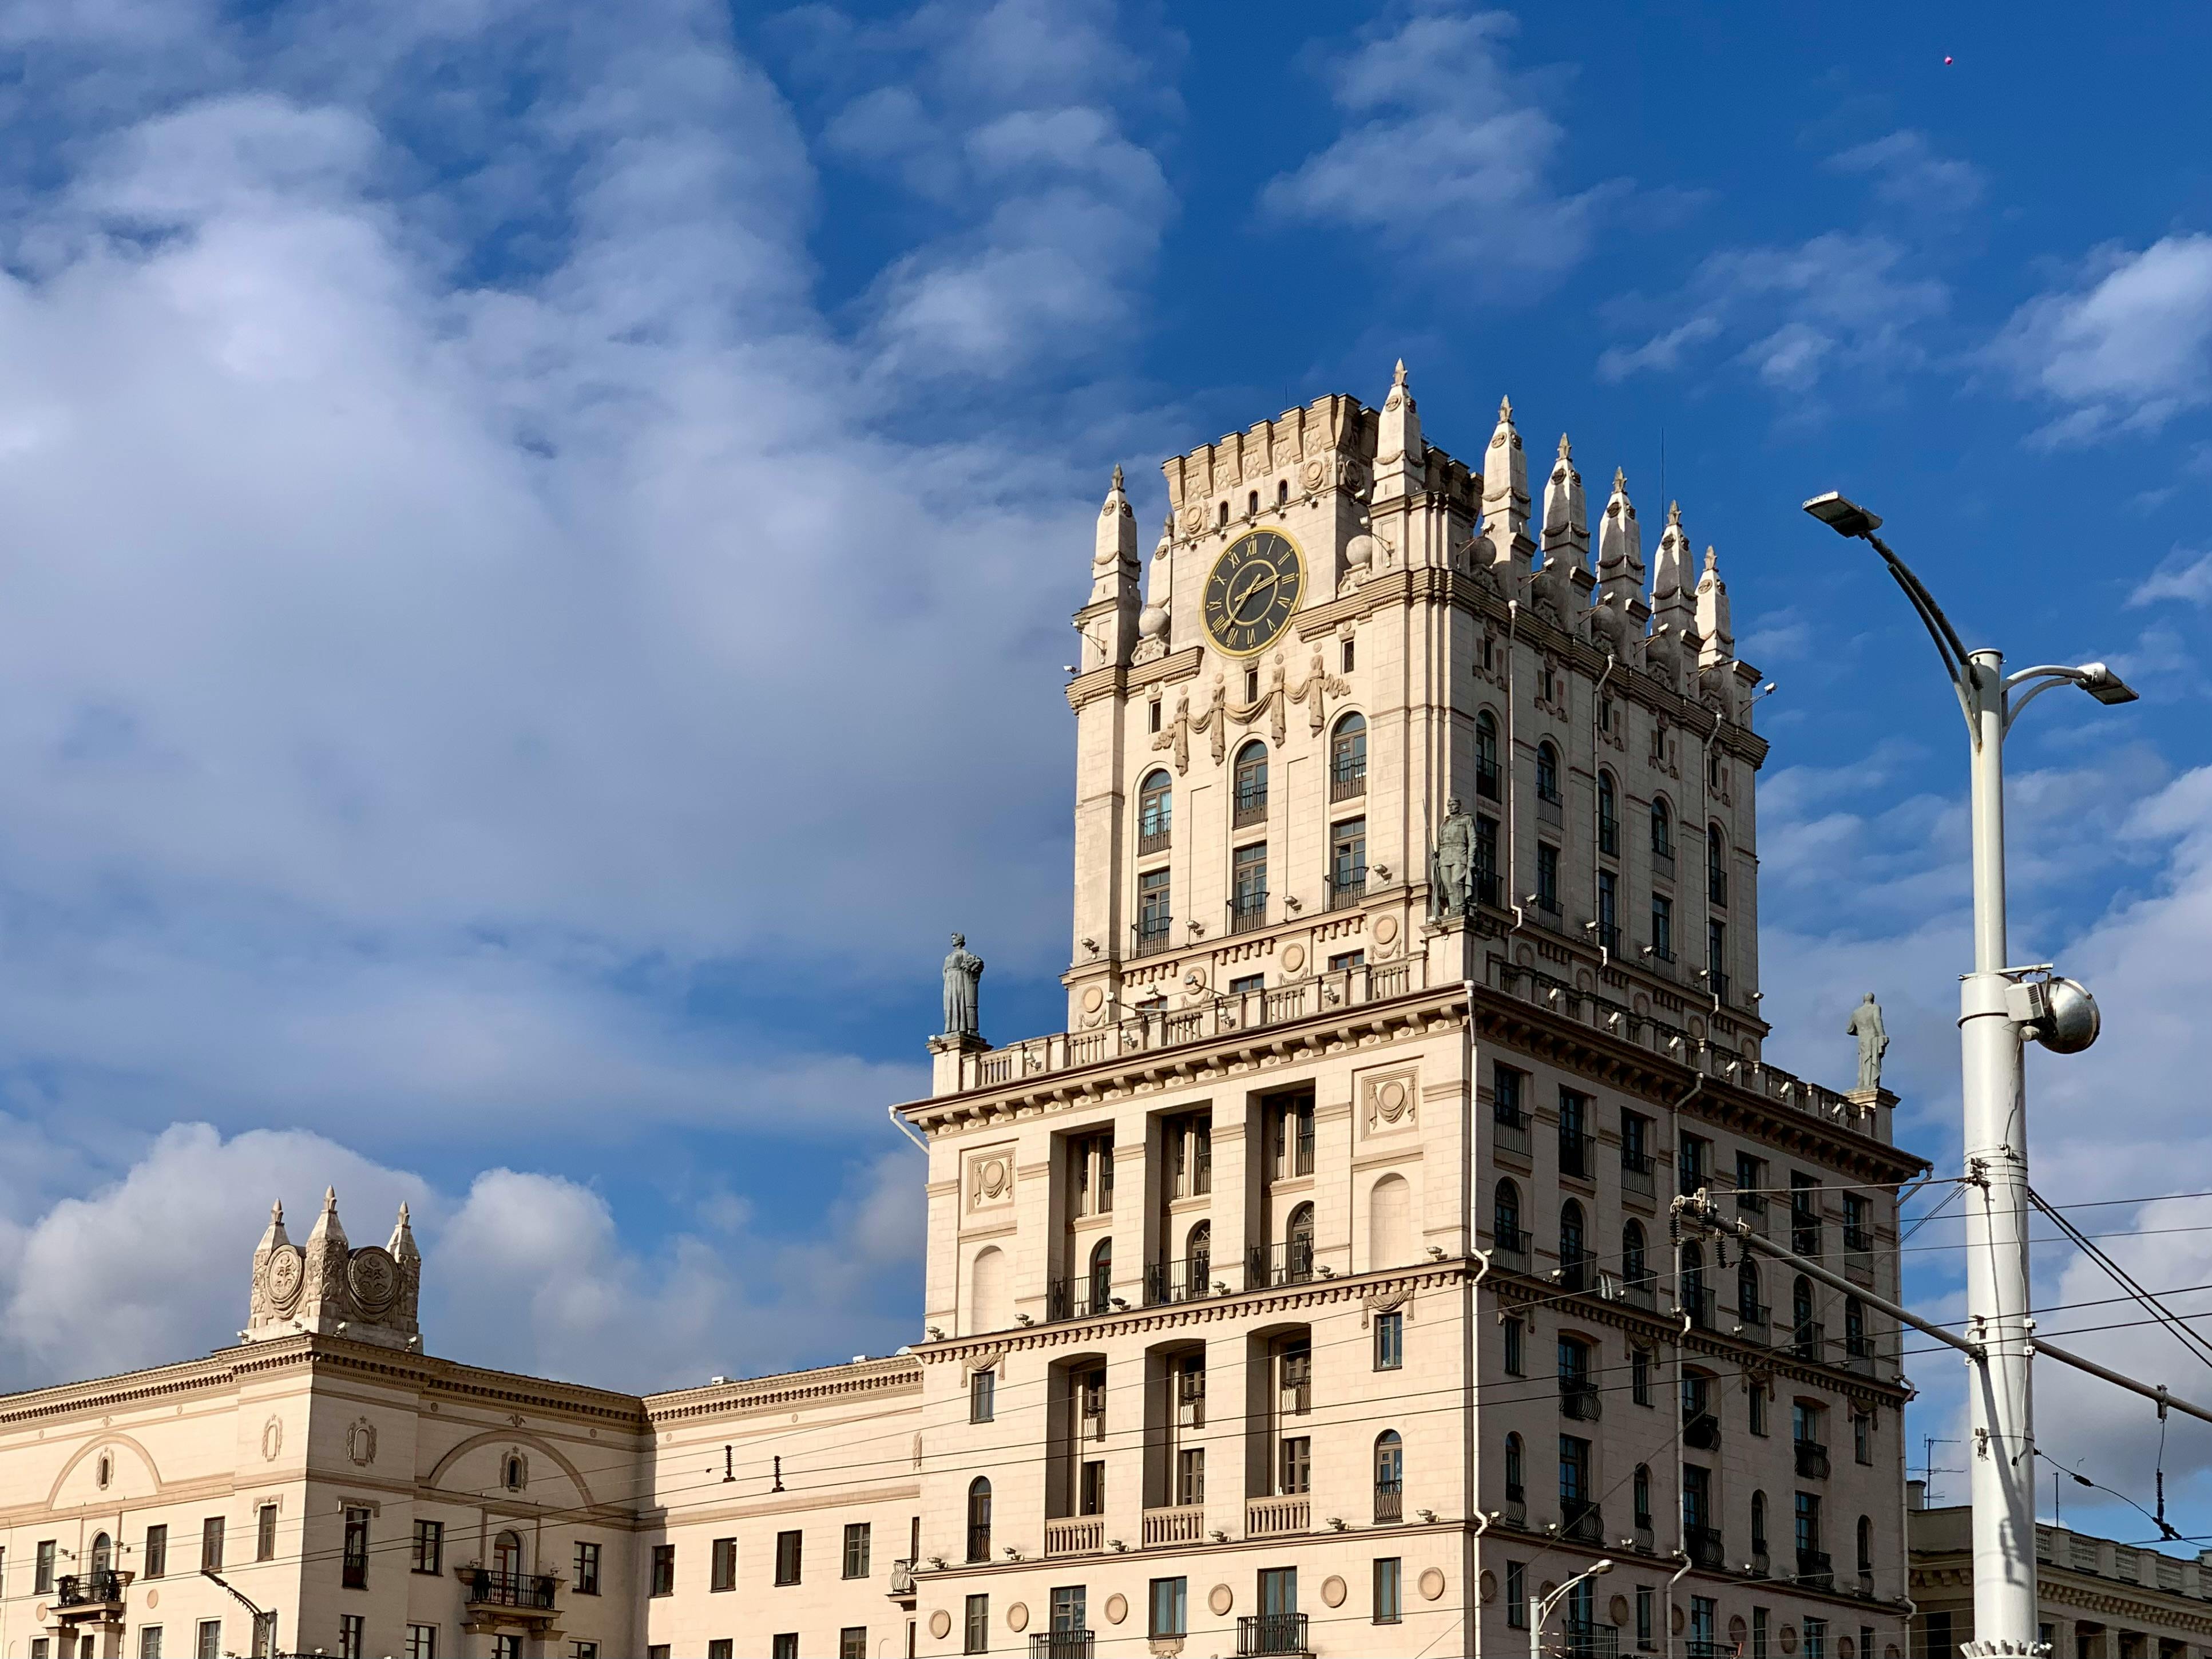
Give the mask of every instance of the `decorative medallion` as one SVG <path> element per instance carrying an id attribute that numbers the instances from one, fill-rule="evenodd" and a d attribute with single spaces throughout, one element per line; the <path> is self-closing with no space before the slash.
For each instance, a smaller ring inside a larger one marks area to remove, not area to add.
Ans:
<path id="1" fill-rule="evenodd" d="M 1128 1610 L 1128 1604 L 1125 1596 L 1118 1592 L 1109 1595 L 1104 1604 L 1104 1615 L 1108 1624 L 1118 1626 L 1126 1620 Z"/>
<path id="2" fill-rule="evenodd" d="M 1747 1640 L 1747 1626 L 1741 1614 L 1731 1618 L 1728 1626 L 1730 1643 L 1740 1647 Z M 1614 1621 L 1621 1626 L 1626 1624 L 1626 1616 Z"/>
<path id="3" fill-rule="evenodd" d="M 1627 1626 L 1630 1615 L 1630 1604 L 1625 1596 L 1616 1595 L 1611 1598 L 1608 1607 L 1611 1620 L 1616 1626 L 1624 1628 Z"/>
<path id="4" fill-rule="evenodd" d="M 1480 1601 L 1486 1605 L 1494 1601 L 1498 1592 L 1498 1582 L 1494 1571 L 1486 1570 L 1481 1572 L 1479 1581 L 1479 1594 Z M 1616 1620 L 1616 1624 L 1626 1623 L 1625 1617 Z"/>
<path id="5" fill-rule="evenodd" d="M 150 1588 L 146 1591 L 145 1599 L 146 1604 L 149 1610 L 157 1607 L 160 1604 L 161 1594 L 158 1588 Z"/>
<path id="6" fill-rule="evenodd" d="M 1779 1632 L 1779 1642 L 1784 1654 L 1795 1654 L 1798 1646 L 1798 1629 L 1794 1624 L 1784 1623 Z"/>
<path id="7" fill-rule="evenodd" d="M 933 1610 L 929 1617 L 928 1626 L 933 1638 L 941 1640 L 949 1636 L 952 1622 L 951 1615 L 945 1608 Z"/>
<path id="8" fill-rule="evenodd" d="M 1273 645 L 1283 634 L 1303 595 L 1306 579 L 1304 556 L 1296 544 L 1279 530 L 1254 531 L 1238 538 L 1219 556 L 1206 580 L 1201 597 L 1202 620 L 1210 641 L 1224 653 L 1239 657 L 1255 655 Z"/>
<path id="9" fill-rule="evenodd" d="M 1364 1102 L 1364 1127 L 1366 1133 L 1372 1135 L 1413 1127 L 1417 1120 L 1418 1073 L 1409 1069 L 1364 1078 L 1362 1085 Z"/>
<path id="10" fill-rule="evenodd" d="M 1306 489 L 1310 491 L 1318 491 L 1327 483 L 1328 469 L 1325 462 L 1317 459 L 1306 462 L 1304 471 L 1304 477 Z"/>
<path id="11" fill-rule="evenodd" d="M 1208 1594 L 1207 1606 L 1217 1617 L 1226 1616 L 1231 1611 L 1234 1604 L 1233 1590 L 1225 1583 L 1218 1583 Z"/>
<path id="12" fill-rule="evenodd" d="M 1387 945 L 1392 943 L 1397 939 L 1400 929 L 1396 917 L 1387 914 L 1377 919 L 1375 925 L 1375 933 L 1379 943 Z"/>
<path id="13" fill-rule="evenodd" d="M 1183 526 L 1187 534 L 1197 534 L 1205 526 L 1205 510 L 1201 506 L 1193 505 L 1186 509 L 1183 518 Z"/>
<path id="14" fill-rule="evenodd" d="M 1320 1592 L 1324 1604 L 1332 1608 L 1340 1607 L 1346 1598 L 1348 1589 L 1346 1581 L 1340 1576 L 1332 1575 L 1324 1580 Z"/>
<path id="15" fill-rule="evenodd" d="M 357 1466 L 367 1467 L 374 1463 L 376 1454 L 378 1435 L 375 1426 L 365 1415 L 357 1419 L 348 1429 L 346 1439 L 346 1450 L 349 1460 Z"/>
<path id="16" fill-rule="evenodd" d="M 1856 1652 L 1855 1640 L 1848 1636 L 1840 1639 L 1838 1645 L 1839 1659 L 1856 1659 Z"/>
<path id="17" fill-rule="evenodd" d="M 1285 971 L 1291 975 L 1296 975 L 1301 971 L 1305 963 L 1306 954 L 1304 946 L 1297 944 L 1291 944 L 1284 951 L 1283 963 Z"/>
<path id="18" fill-rule="evenodd" d="M 304 1282 L 304 1262 L 302 1254 L 297 1246 L 287 1243 L 274 1250 L 269 1259 L 266 1268 L 266 1283 L 270 1303 L 278 1312 L 289 1314 L 297 1301 Z"/>
<path id="19" fill-rule="evenodd" d="M 1445 1591 L 1447 1582 L 1445 1575 L 1441 1570 L 1433 1567 L 1423 1571 L 1418 1582 L 1419 1591 L 1425 1600 L 1434 1601 L 1442 1597 Z"/>
<path id="20" fill-rule="evenodd" d="M 281 1453 L 283 1436 L 283 1426 L 281 1418 L 271 1416 L 265 1422 L 261 1431 L 259 1443 L 262 1457 L 266 1461 L 274 1462 Z"/>
<path id="21" fill-rule="evenodd" d="M 1006 1621 L 1010 1629 L 1018 1633 L 1024 1630 L 1029 1621 L 1029 1612 L 1024 1602 L 1018 1601 L 1011 1604 L 1006 1613 Z"/>
<path id="22" fill-rule="evenodd" d="M 1101 987 L 1094 985 L 1086 988 L 1082 998 L 1081 1004 L 1084 1012 L 1094 1013 L 1102 1006 L 1104 1000 L 1104 992 Z"/>
<path id="23" fill-rule="evenodd" d="M 363 1316 L 374 1321 L 389 1312 L 398 1291 L 398 1266 L 386 1250 L 378 1246 L 368 1246 L 351 1251 L 347 1266 L 348 1284 L 355 1305 Z"/>

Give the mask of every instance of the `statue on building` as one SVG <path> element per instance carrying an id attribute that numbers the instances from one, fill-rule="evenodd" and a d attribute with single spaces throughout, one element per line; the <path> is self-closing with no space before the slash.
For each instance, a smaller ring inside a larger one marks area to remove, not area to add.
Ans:
<path id="1" fill-rule="evenodd" d="M 1438 829 L 1431 861 L 1431 909 L 1432 918 L 1443 919 L 1464 915 L 1472 908 L 1476 846 L 1474 821 L 1455 797 L 1447 802 L 1446 816 Z"/>
<path id="2" fill-rule="evenodd" d="M 1858 1090 L 1863 1091 L 1880 1089 L 1883 1059 L 1889 1042 L 1874 993 L 1868 993 L 1851 1015 L 1846 1027 L 1846 1033 L 1856 1037 L 1858 1047 Z"/>
<path id="3" fill-rule="evenodd" d="M 952 947 L 943 965 L 944 1035 L 950 1036 L 973 1036 L 980 1034 L 978 985 L 985 966 L 981 959 L 966 950 L 964 935 L 957 932 L 951 935 Z"/>

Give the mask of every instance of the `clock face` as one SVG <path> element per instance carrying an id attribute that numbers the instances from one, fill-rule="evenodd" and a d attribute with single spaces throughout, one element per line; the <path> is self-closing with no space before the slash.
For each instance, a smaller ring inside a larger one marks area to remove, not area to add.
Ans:
<path id="1" fill-rule="evenodd" d="M 1305 576 L 1303 556 L 1296 544 L 1278 530 L 1252 531 L 1232 543 L 1215 563 L 1205 586 L 1202 602 L 1204 624 L 1211 641 L 1224 653 L 1238 656 L 1257 653 L 1275 641 L 1283 633 L 1302 596 Z"/>

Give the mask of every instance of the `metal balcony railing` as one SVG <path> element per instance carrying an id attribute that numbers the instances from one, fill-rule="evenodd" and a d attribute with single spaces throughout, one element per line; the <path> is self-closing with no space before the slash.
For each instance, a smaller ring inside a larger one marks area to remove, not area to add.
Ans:
<path id="1" fill-rule="evenodd" d="M 463 1570 L 466 1597 L 468 1604 L 536 1611 L 553 1610 L 557 1582 L 552 1575 L 520 1573 L 478 1567 Z"/>
<path id="2" fill-rule="evenodd" d="M 1806 1321 L 1797 1323 L 1793 1328 L 1790 1339 L 1790 1347 L 1793 1357 L 1804 1361 L 1817 1363 L 1824 1359 L 1826 1353 L 1825 1326 L 1818 1322 Z"/>
<path id="3" fill-rule="evenodd" d="M 1111 1310 L 1111 1281 L 1087 1273 L 1080 1276 L 1048 1279 L 1047 1291 L 1047 1322 L 1093 1317 Z"/>
<path id="4" fill-rule="evenodd" d="M 1374 1490 L 1374 1522 L 1378 1524 L 1399 1523 L 1403 1519 L 1403 1483 L 1401 1479 L 1377 1479 Z"/>
<path id="5" fill-rule="evenodd" d="M 1710 1331 L 1715 1328 L 1713 1293 L 1710 1288 L 1694 1285 L 1677 1286 L 1676 1297 L 1682 1312 L 1687 1316 L 1693 1328 Z"/>
<path id="6" fill-rule="evenodd" d="M 1138 854 L 1142 856 L 1167 850 L 1171 847 L 1171 828 L 1161 828 L 1151 831 L 1139 830 Z"/>
<path id="7" fill-rule="evenodd" d="M 115 1605 L 123 1602 L 132 1573 L 100 1567 L 88 1573 L 64 1575 L 56 1581 L 56 1600 L 58 1606 L 67 1607 Z"/>
<path id="8" fill-rule="evenodd" d="M 1254 793 L 1240 793 L 1235 800 L 1232 815 L 1232 827 L 1241 828 L 1265 822 L 1267 816 L 1268 799 L 1267 792 L 1263 789 Z"/>
<path id="9" fill-rule="evenodd" d="M 1270 1246 L 1253 1246 L 1248 1263 L 1248 1290 L 1310 1282 L 1315 1276 L 1315 1247 L 1312 1240 L 1301 1238 Z"/>
<path id="10" fill-rule="evenodd" d="M 1720 1443 L 1720 1428 L 1717 1413 L 1705 1410 L 1689 1417 L 1685 1421 L 1683 1431 L 1684 1445 L 1692 1449 L 1708 1452 L 1717 1450 Z"/>
<path id="11" fill-rule="evenodd" d="M 1799 1547 L 1796 1553 L 1798 1582 L 1817 1589 L 1833 1589 L 1833 1573 L 1831 1558 L 1825 1553 Z"/>
<path id="12" fill-rule="evenodd" d="M 1599 1277 L 1595 1254 L 1586 1249 L 1572 1250 L 1563 1248 L 1559 1255 L 1559 1282 L 1563 1291 L 1572 1292 L 1586 1292 L 1598 1288 Z"/>
<path id="13" fill-rule="evenodd" d="M 1559 1378 L 1559 1389 L 1562 1415 L 1571 1419 L 1580 1421 L 1596 1421 L 1601 1415 L 1601 1395 L 1588 1376 L 1563 1376 Z"/>
<path id="14" fill-rule="evenodd" d="M 1577 1134 L 1562 1131 L 1559 1136 L 1559 1153 L 1561 1176 L 1586 1180 L 1595 1180 L 1596 1168 L 1595 1136 L 1589 1133 Z"/>
<path id="15" fill-rule="evenodd" d="M 1134 954 L 1140 957 L 1164 951 L 1170 948 L 1172 929 L 1172 918 L 1163 916 L 1133 924 Z"/>
<path id="16" fill-rule="evenodd" d="M 1239 1616 L 1237 1623 L 1237 1653 L 1241 1659 L 1255 1659 L 1261 1656 L 1309 1656 L 1313 1650 L 1310 1644 L 1308 1615 L 1302 1613 L 1263 1613 Z"/>
<path id="17" fill-rule="evenodd" d="M 1724 1551 L 1723 1535 L 1719 1528 L 1708 1526 L 1686 1527 L 1686 1543 L 1692 1564 L 1700 1570 L 1718 1571 L 1724 1565 Z"/>
<path id="18" fill-rule="evenodd" d="M 1595 1502 L 1562 1498 L 1562 1534 L 1571 1540 L 1582 1543 L 1597 1544 L 1603 1542 L 1603 1528 L 1601 1508 Z"/>
<path id="19" fill-rule="evenodd" d="M 1871 1376 L 1875 1368 L 1875 1352 L 1872 1338 L 1864 1334 L 1847 1334 L 1844 1339 L 1844 1363 L 1846 1368 L 1863 1375 Z"/>
<path id="20" fill-rule="evenodd" d="M 1150 1264 L 1146 1273 L 1146 1296 L 1147 1305 L 1158 1305 L 1201 1298 L 1213 1294 L 1212 1272 L 1213 1264 L 1210 1255 L 1200 1255 Z"/>
<path id="21" fill-rule="evenodd" d="M 1256 930 L 1267 925 L 1267 894 L 1264 889 L 1256 891 L 1239 893 L 1229 899 L 1230 932 L 1233 934 Z"/>
<path id="22" fill-rule="evenodd" d="M 1828 1449 L 1824 1444 L 1807 1440 L 1799 1440 L 1794 1443 L 1795 1463 L 1797 1478 L 1808 1480 L 1824 1479 L 1829 1475 L 1831 1468 Z"/>
<path id="23" fill-rule="evenodd" d="M 1764 1343 L 1770 1339 L 1770 1309 L 1758 1303 L 1747 1303 L 1740 1300 L 1734 1310 L 1734 1319 L 1737 1328 L 1735 1334 L 1748 1340 Z"/>
<path id="24" fill-rule="evenodd" d="M 1619 1653 L 1619 1628 L 1613 1625 L 1570 1623 L 1543 1644 L 1546 1653 L 1558 1656 L 1558 1659 L 1616 1659 Z"/>
<path id="25" fill-rule="evenodd" d="M 1649 1152 L 1638 1152 L 1625 1146 L 1622 1150 L 1620 1182 L 1624 1191 L 1637 1193 L 1646 1198 L 1654 1196 L 1656 1189 L 1656 1161 Z"/>
<path id="26" fill-rule="evenodd" d="M 1524 1271 L 1529 1267 L 1530 1237 L 1526 1230 L 1509 1224 L 1499 1222 L 1493 1224 L 1492 1234 L 1495 1250 L 1505 1261 L 1501 1264 Z"/>
<path id="27" fill-rule="evenodd" d="M 1330 786 L 1330 799 L 1333 803 L 1364 796 L 1366 792 L 1366 772 L 1363 765 L 1356 769 L 1340 767 L 1333 769 Z"/>
<path id="28" fill-rule="evenodd" d="M 1326 907 L 1331 912 L 1355 908 L 1364 901 L 1367 875 L 1365 867 L 1362 865 L 1340 876 L 1334 874 L 1330 877 Z"/>
<path id="29" fill-rule="evenodd" d="M 1094 1633 L 1087 1629 L 1032 1632 L 1030 1638 L 1030 1659 L 1092 1659 Z"/>

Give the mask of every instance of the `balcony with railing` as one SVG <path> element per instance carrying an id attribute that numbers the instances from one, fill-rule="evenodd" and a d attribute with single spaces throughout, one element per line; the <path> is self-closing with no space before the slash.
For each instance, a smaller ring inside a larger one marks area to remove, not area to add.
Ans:
<path id="1" fill-rule="evenodd" d="M 1205 1536 L 1205 1510 L 1202 1504 L 1150 1509 L 1144 1511 L 1141 1519 L 1141 1546 L 1146 1547 L 1196 1544 Z"/>
<path id="2" fill-rule="evenodd" d="M 1796 1579 L 1802 1584 L 1821 1589 L 1833 1589 L 1833 1574 L 1832 1559 L 1826 1553 L 1800 1547 L 1796 1552 Z"/>
<path id="3" fill-rule="evenodd" d="M 1094 1652 L 1094 1633 L 1087 1629 L 1033 1632 L 1030 1638 L 1030 1659 L 1091 1659 Z"/>
<path id="4" fill-rule="evenodd" d="M 1676 1298 L 1681 1313 L 1688 1317 L 1692 1328 L 1706 1331 L 1716 1330 L 1714 1293 L 1710 1287 L 1677 1284 Z"/>
<path id="5" fill-rule="evenodd" d="M 1875 1367 L 1875 1350 L 1873 1339 L 1866 1334 L 1847 1333 L 1844 1340 L 1843 1364 L 1846 1369 L 1864 1376 L 1873 1376 Z"/>
<path id="6" fill-rule="evenodd" d="M 1529 1158 L 1531 1152 L 1528 1115 L 1525 1112 L 1494 1107 L 1492 1120 L 1494 1147 L 1497 1151 L 1516 1155 L 1524 1159 Z"/>
<path id="7" fill-rule="evenodd" d="M 1620 1650 L 1618 1626 L 1570 1622 L 1542 1644 L 1544 1651 L 1560 1659 L 1617 1659 Z"/>
<path id="8" fill-rule="evenodd" d="M 1530 1238 L 1527 1229 L 1501 1223 L 1493 1224 L 1492 1235 L 1494 1253 L 1499 1267 L 1525 1273 L 1530 1268 Z"/>
<path id="9" fill-rule="evenodd" d="M 98 1566 L 87 1573 L 64 1575 L 55 1581 L 55 1602 L 59 1608 L 72 1609 L 120 1608 L 125 1602 L 127 1589 L 135 1576 L 131 1572 Z"/>
<path id="10" fill-rule="evenodd" d="M 1341 872 L 1332 872 L 1329 878 L 1327 897 L 1327 909 L 1332 912 L 1356 908 L 1364 901 L 1368 872 L 1363 865 Z"/>
<path id="11" fill-rule="evenodd" d="M 1596 1141 L 1594 1134 L 1562 1132 L 1558 1136 L 1559 1166 L 1561 1176 L 1595 1182 L 1596 1167 Z"/>
<path id="12" fill-rule="evenodd" d="M 1262 890 L 1236 893 L 1226 902 L 1229 916 L 1229 930 L 1231 934 L 1240 934 L 1258 930 L 1267 926 L 1267 893 Z"/>
<path id="13" fill-rule="evenodd" d="M 1655 1310 L 1656 1298 L 1656 1275 L 1647 1268 L 1640 1273 L 1625 1273 L 1619 1280 L 1620 1300 L 1648 1310 Z"/>
<path id="14" fill-rule="evenodd" d="M 1265 787 L 1255 789 L 1239 789 L 1235 795 L 1232 811 L 1232 828 L 1243 828 L 1265 823 L 1268 814 L 1268 793 Z"/>
<path id="15" fill-rule="evenodd" d="M 1595 1502 L 1562 1498 L 1562 1534 L 1571 1541 L 1590 1544 L 1601 1544 L 1605 1540 L 1601 1507 Z"/>
<path id="16" fill-rule="evenodd" d="M 1747 1341 L 1765 1345 L 1771 1340 L 1771 1310 L 1767 1305 L 1740 1299 L 1732 1310 L 1733 1322 L 1732 1334 Z"/>
<path id="17" fill-rule="evenodd" d="M 1248 1262 L 1248 1289 L 1259 1289 L 1311 1282 L 1316 1273 L 1316 1246 L 1311 1239 L 1299 1238 L 1276 1244 L 1255 1246 L 1250 1249 Z"/>
<path id="18" fill-rule="evenodd" d="M 1625 1194 L 1634 1194 L 1649 1200 L 1656 1195 L 1656 1160 L 1650 1152 L 1634 1151 L 1624 1146 L 1621 1159 L 1620 1184 Z"/>
<path id="19" fill-rule="evenodd" d="M 1790 1248 L 1793 1254 L 1817 1260 L 1822 1253 L 1822 1228 L 1820 1218 L 1793 1205 L 1790 1220 Z"/>
<path id="20" fill-rule="evenodd" d="M 1719 1528 L 1708 1526 L 1692 1526 L 1685 1528 L 1686 1548 L 1693 1565 L 1704 1571 L 1720 1571 L 1725 1565 L 1723 1534 Z"/>
<path id="21" fill-rule="evenodd" d="M 1304 1494 L 1251 1498 L 1246 1502 L 1245 1533 L 1248 1537 L 1295 1535 L 1310 1530 L 1311 1498 Z"/>
<path id="22" fill-rule="evenodd" d="M 1403 1520 L 1403 1483 L 1401 1479 L 1379 1479 L 1375 1482 L 1373 1501 L 1373 1518 L 1376 1524 L 1396 1524 Z"/>
<path id="23" fill-rule="evenodd" d="M 557 1582 L 554 1576 L 475 1567 L 462 1570 L 466 1603 L 474 1607 L 489 1607 L 515 1613 L 550 1617 L 554 1613 Z"/>
<path id="24" fill-rule="evenodd" d="M 1310 1656 L 1314 1652 L 1310 1641 L 1308 1615 L 1302 1613 L 1261 1613 L 1239 1616 L 1237 1622 L 1237 1654 L 1241 1659 L 1259 1659 L 1264 1656 Z"/>
<path id="25" fill-rule="evenodd" d="M 1147 1305 L 1162 1305 L 1203 1298 L 1214 1294 L 1212 1257 L 1201 1255 L 1152 1263 L 1146 1269 L 1146 1298 Z"/>
<path id="26" fill-rule="evenodd" d="M 1558 1380 L 1561 1414 L 1570 1419 L 1587 1422 L 1598 1420 L 1601 1415 L 1602 1398 L 1600 1389 L 1587 1376 L 1561 1375 Z"/>
<path id="27" fill-rule="evenodd" d="M 1845 1226 L 1843 1234 L 1843 1270 L 1846 1277 L 1856 1283 L 1871 1287 L 1875 1280 L 1874 1242 L 1870 1232 L 1864 1229 Z"/>
<path id="28" fill-rule="evenodd" d="M 1113 1310 L 1110 1280 L 1088 1273 L 1076 1276 L 1048 1278 L 1047 1284 L 1047 1320 L 1055 1322 L 1096 1317 Z"/>
<path id="29" fill-rule="evenodd" d="M 1171 825 L 1162 823 L 1150 829 L 1140 829 L 1138 842 L 1138 851 L 1140 857 L 1169 850 L 1171 845 Z"/>
<path id="30" fill-rule="evenodd" d="M 1043 1550 L 1048 1558 L 1098 1553 L 1104 1549 L 1103 1517 L 1096 1516 L 1046 1520 Z"/>
<path id="31" fill-rule="evenodd" d="M 1819 1322 L 1807 1321 L 1797 1323 L 1791 1331 L 1790 1344 L 1792 1357 L 1811 1363 L 1821 1363 L 1826 1357 L 1826 1346 L 1824 1324 Z"/>
<path id="32" fill-rule="evenodd" d="M 1161 953 L 1170 948 L 1172 932 L 1172 917 L 1158 916 L 1141 921 L 1133 925 L 1133 952 L 1136 957 L 1142 957 Z"/>
<path id="33" fill-rule="evenodd" d="M 1366 793 L 1367 774 L 1364 760 L 1356 765 L 1340 763 L 1333 765 L 1330 776 L 1330 799 L 1332 804 L 1364 796 Z"/>
<path id="34" fill-rule="evenodd" d="M 1703 1452 L 1717 1451 L 1720 1445 L 1721 1432 L 1718 1417 L 1714 1412 L 1707 1410 L 1694 1413 L 1686 1417 L 1683 1428 L 1683 1443 L 1687 1449 Z"/>
<path id="35" fill-rule="evenodd" d="M 1600 1276 L 1595 1255 L 1588 1249 L 1572 1250 L 1563 1247 L 1559 1254 L 1556 1279 L 1564 1291 L 1579 1293 L 1589 1292 L 1599 1289 Z"/>

